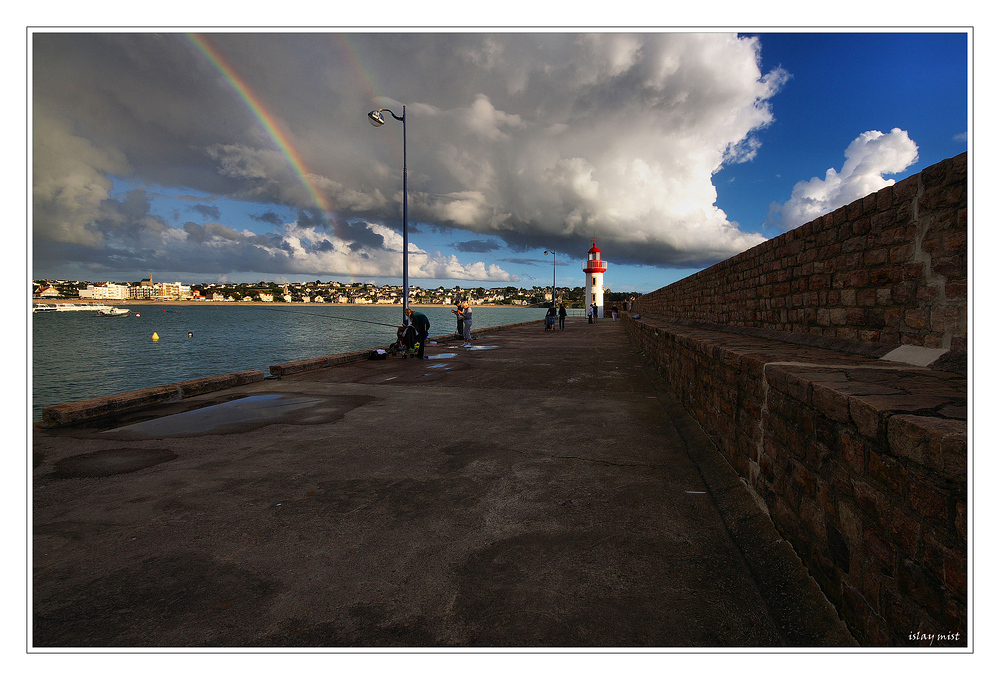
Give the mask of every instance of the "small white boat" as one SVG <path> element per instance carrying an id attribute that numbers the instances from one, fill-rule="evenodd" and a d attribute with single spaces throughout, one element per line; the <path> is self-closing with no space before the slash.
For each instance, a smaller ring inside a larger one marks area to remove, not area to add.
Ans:
<path id="1" fill-rule="evenodd" d="M 127 316 L 130 310 L 121 308 L 113 307 L 103 310 L 99 310 L 98 315 L 101 316 L 115 317 L 122 316 Z"/>
<path id="2" fill-rule="evenodd" d="M 34 312 L 49 312 L 53 311 L 57 312 L 78 311 L 96 311 L 101 312 L 112 308 L 108 305 L 104 305 L 87 303 L 82 304 L 62 303 L 34 303 L 32 310 Z"/>

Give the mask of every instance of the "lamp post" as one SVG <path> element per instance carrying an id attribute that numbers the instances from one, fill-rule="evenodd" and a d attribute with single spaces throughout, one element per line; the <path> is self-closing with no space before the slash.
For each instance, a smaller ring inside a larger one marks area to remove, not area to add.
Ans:
<path id="1" fill-rule="evenodd" d="M 552 304 L 554 308 L 556 304 L 556 295 L 555 291 L 556 287 L 556 251 L 545 250 L 545 255 L 552 254 L 553 256 L 553 275 L 552 298 Z"/>
<path id="2" fill-rule="evenodd" d="M 402 263 L 403 281 L 403 320 L 404 326 L 409 322 L 405 312 L 409 305 L 408 260 L 407 184 L 406 135 L 405 104 L 402 108 L 402 115 L 398 116 L 389 109 L 385 108 L 376 109 L 368 113 L 369 122 L 375 127 L 379 127 L 386 123 L 382 112 L 387 112 L 396 120 L 403 123 L 403 169 L 402 173 L 403 189 L 403 225 L 402 229 L 403 245 L 403 259 Z"/>

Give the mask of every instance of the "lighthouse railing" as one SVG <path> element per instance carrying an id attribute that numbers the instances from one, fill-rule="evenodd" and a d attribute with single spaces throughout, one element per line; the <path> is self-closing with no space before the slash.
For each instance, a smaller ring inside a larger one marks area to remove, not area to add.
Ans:
<path id="1" fill-rule="evenodd" d="M 586 270 L 590 269 L 599 270 L 607 270 L 607 262 L 603 260 L 587 260 L 583 262 L 583 269 Z"/>

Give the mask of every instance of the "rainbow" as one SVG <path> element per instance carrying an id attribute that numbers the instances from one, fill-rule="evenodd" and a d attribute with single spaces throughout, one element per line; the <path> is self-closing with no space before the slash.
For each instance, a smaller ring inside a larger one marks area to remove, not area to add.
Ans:
<path id="1" fill-rule="evenodd" d="M 274 115 L 269 111 L 260 97 L 256 95 L 234 69 L 203 35 L 188 33 L 186 37 L 223 77 L 243 101 L 251 112 L 259 121 L 288 161 L 289 165 L 298 177 L 307 191 L 311 199 L 320 210 L 327 225 L 333 229 L 335 222 L 330 216 L 334 211 L 325 195 L 317 187 L 314 179 L 316 175 L 309 170 L 301 154 L 294 146 Z"/>

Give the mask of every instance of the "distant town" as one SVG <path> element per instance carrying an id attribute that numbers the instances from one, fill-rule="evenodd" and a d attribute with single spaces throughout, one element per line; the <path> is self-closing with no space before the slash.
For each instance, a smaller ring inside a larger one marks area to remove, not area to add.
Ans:
<path id="1" fill-rule="evenodd" d="M 261 282 L 253 283 L 203 283 L 190 285 L 179 282 L 155 282 L 151 278 L 133 282 L 95 282 L 64 280 L 33 280 L 32 297 L 39 300 L 123 300 L 288 303 L 379 305 L 402 305 L 402 286 L 378 285 L 371 283 L 310 282 L 290 283 Z M 466 301 L 473 305 L 546 306 L 553 303 L 553 288 L 536 286 L 529 289 L 512 287 L 484 288 L 462 288 L 457 285 L 451 288 L 439 287 L 433 289 L 410 286 L 411 304 L 450 305 Z M 584 287 L 555 287 L 555 302 L 570 307 L 583 307 L 585 295 Z M 622 301 L 639 296 L 637 292 L 617 293 L 605 289 L 604 297 L 606 302 Z"/>

